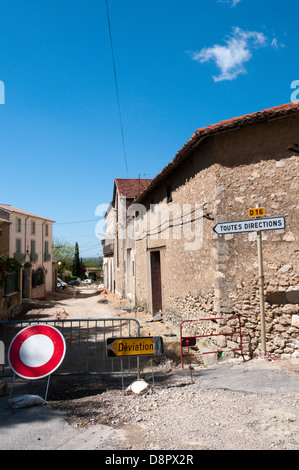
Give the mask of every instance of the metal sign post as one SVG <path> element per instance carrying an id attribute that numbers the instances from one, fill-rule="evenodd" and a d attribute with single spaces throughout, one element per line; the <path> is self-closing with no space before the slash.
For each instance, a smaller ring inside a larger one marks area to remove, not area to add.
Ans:
<path id="1" fill-rule="evenodd" d="M 124 392 L 123 371 L 123 357 L 128 357 L 135 356 L 139 359 L 140 356 L 147 357 L 158 356 L 162 356 L 164 353 L 163 338 L 158 336 L 152 337 L 126 337 L 116 338 L 114 337 L 106 339 L 106 356 L 112 358 L 119 357 L 121 361 L 122 379 L 122 387 Z M 138 363 L 137 379 L 140 380 L 140 375 L 139 362 Z M 153 387 L 154 385 L 154 381 L 153 364 L 151 358 L 152 371 Z"/>

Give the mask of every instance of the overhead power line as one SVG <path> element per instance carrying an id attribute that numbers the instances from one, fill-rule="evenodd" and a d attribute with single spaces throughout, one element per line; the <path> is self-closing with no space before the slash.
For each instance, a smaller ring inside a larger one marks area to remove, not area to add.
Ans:
<path id="1" fill-rule="evenodd" d="M 100 221 L 104 219 L 104 217 L 101 217 L 97 219 L 82 220 L 78 221 L 66 222 L 55 222 L 53 223 L 53 227 L 57 226 L 58 225 L 65 225 L 80 224 L 85 223 L 96 222 Z M 11 225 L 15 225 L 27 226 L 29 227 L 25 220 L 21 219 L 21 224 L 15 221 L 16 222 L 10 222 Z M 45 225 L 44 224 L 48 222 L 39 222 L 35 221 L 35 226 Z M 51 222 L 53 221 L 48 221 Z"/>
<path id="2" fill-rule="evenodd" d="M 103 219 L 103 216 L 102 218 L 96 219 L 83 220 L 79 221 L 67 222 L 63 222 L 57 223 L 54 225 L 64 225 L 77 224 L 91 222 L 97 222 Z"/>
<path id="3" fill-rule="evenodd" d="M 113 45 L 110 18 L 108 4 L 108 0 L 106 0 L 106 5 L 107 17 L 109 34 L 111 50 L 113 66 L 115 84 L 117 100 L 121 132 L 122 140 L 124 155 L 127 178 L 129 178 L 127 159 L 125 143 L 123 126 L 122 119 L 120 103 L 118 86 L 116 70 Z"/>

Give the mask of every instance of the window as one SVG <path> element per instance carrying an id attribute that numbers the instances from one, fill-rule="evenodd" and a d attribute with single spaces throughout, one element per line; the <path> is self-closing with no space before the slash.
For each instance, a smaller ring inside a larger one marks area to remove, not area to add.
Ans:
<path id="1" fill-rule="evenodd" d="M 21 219 L 17 219 L 16 222 L 16 231 L 20 233 L 21 231 Z"/>
<path id="2" fill-rule="evenodd" d="M 20 254 L 21 252 L 22 254 L 22 248 L 21 239 L 16 239 L 16 253 Z"/>
<path id="3" fill-rule="evenodd" d="M 167 187 L 167 203 L 172 202 L 172 186 L 170 185 L 168 186 Z"/>
<path id="4" fill-rule="evenodd" d="M 36 231 L 36 223 L 33 221 L 31 221 L 31 234 L 34 235 L 35 235 Z"/>
<path id="5" fill-rule="evenodd" d="M 47 223 L 45 226 L 45 236 L 48 236 L 49 234 L 49 230 L 48 229 L 49 227 Z"/>
<path id="6" fill-rule="evenodd" d="M 38 254 L 36 252 L 36 242 L 35 240 L 31 240 L 31 245 L 30 260 L 33 261 L 37 261 L 38 259 Z"/>
<path id="7" fill-rule="evenodd" d="M 44 261 L 49 261 L 51 258 L 51 256 L 49 252 L 49 242 L 47 241 L 45 241 L 44 259 Z"/>

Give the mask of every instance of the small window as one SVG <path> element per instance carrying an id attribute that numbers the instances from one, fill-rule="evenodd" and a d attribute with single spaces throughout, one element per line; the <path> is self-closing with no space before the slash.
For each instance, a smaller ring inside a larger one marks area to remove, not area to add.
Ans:
<path id="1" fill-rule="evenodd" d="M 36 242 L 35 240 L 31 240 L 31 253 L 34 254 L 36 253 Z"/>
<path id="2" fill-rule="evenodd" d="M 33 261 L 38 261 L 38 254 L 36 252 L 36 242 L 35 240 L 31 240 L 31 247 L 30 260 Z"/>
<path id="3" fill-rule="evenodd" d="M 48 236 L 49 232 L 48 227 L 49 227 L 47 223 L 45 226 L 45 236 Z"/>
<path id="4" fill-rule="evenodd" d="M 35 235 L 36 231 L 36 224 L 33 220 L 31 223 L 31 234 L 34 235 Z"/>
<path id="5" fill-rule="evenodd" d="M 20 233 L 21 231 L 21 219 L 17 219 L 16 222 L 16 231 Z"/>
<path id="6" fill-rule="evenodd" d="M 44 249 L 45 247 L 44 256 L 44 261 L 49 261 L 51 258 L 51 254 L 49 252 L 49 243 L 50 242 L 46 241 L 45 242 Z"/>
<path id="7" fill-rule="evenodd" d="M 172 202 L 172 186 L 170 185 L 168 186 L 167 187 L 167 203 Z"/>
<path id="8" fill-rule="evenodd" d="M 22 250 L 21 239 L 16 239 L 16 253 L 20 254 L 21 252 L 22 254 Z"/>

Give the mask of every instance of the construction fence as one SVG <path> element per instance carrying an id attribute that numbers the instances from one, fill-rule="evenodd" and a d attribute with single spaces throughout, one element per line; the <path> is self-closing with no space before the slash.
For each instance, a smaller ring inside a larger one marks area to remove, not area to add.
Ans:
<path id="1" fill-rule="evenodd" d="M 66 351 L 64 359 L 62 363 L 52 375 L 85 375 L 92 374 L 97 375 L 139 374 L 140 366 L 140 357 L 117 357 L 113 358 L 107 357 L 106 348 L 106 340 L 109 338 L 132 337 L 140 337 L 140 326 L 138 321 L 133 318 L 78 319 L 61 319 L 55 320 L 38 321 L 34 320 L 24 320 L 0 321 L 0 340 L 4 346 L 4 363 L 0 365 L 0 378 L 5 377 L 13 377 L 14 374 L 8 363 L 8 352 L 10 344 L 13 339 L 22 329 L 32 325 L 45 324 L 52 326 L 59 330 L 65 339 L 66 347 Z"/>

